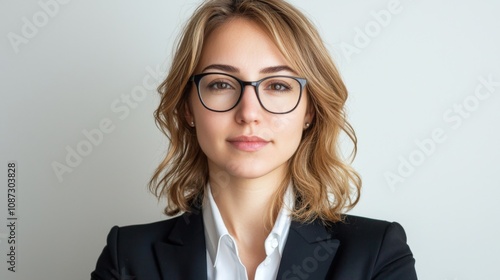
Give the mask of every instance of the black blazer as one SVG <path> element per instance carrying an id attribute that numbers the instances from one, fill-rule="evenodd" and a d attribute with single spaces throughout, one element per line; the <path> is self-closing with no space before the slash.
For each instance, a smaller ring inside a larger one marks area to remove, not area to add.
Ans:
<path id="1" fill-rule="evenodd" d="M 345 222 L 337 222 L 325 227 L 320 221 L 307 224 L 292 222 L 280 265 L 277 279 L 297 280 L 308 279 L 318 280 L 323 279 L 348 280 L 374 279 L 381 280 L 412 280 L 417 278 L 414 266 L 415 261 L 406 241 L 405 232 L 399 224 L 347 215 Z M 201 210 L 194 214 L 185 214 L 172 219 L 149 224 L 129 226 L 120 228 L 116 226 L 112 228 L 107 238 L 107 243 L 98 260 L 95 271 L 91 273 L 91 280 L 158 280 L 162 279 L 207 280 L 207 264 L 203 222 Z"/>

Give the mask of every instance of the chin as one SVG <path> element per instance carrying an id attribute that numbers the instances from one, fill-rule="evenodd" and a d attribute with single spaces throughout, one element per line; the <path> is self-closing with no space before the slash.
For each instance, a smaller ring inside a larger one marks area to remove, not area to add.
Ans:
<path id="1" fill-rule="evenodd" d="M 257 163 L 255 162 L 251 164 L 240 165 L 236 165 L 226 164 L 226 171 L 233 177 L 243 179 L 257 179 L 274 173 L 278 174 L 279 166 L 266 166 L 262 163 Z"/>

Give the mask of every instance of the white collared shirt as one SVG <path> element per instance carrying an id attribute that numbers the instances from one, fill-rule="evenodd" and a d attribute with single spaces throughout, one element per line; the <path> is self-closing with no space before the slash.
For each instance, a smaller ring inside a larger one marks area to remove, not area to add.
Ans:
<path id="1" fill-rule="evenodd" d="M 218 208 L 214 200 L 209 183 L 207 186 L 202 211 L 207 254 L 207 272 L 208 280 L 248 280 L 246 269 L 239 256 L 237 245 L 233 237 L 229 233 L 224 223 Z M 294 199 L 292 187 L 289 185 L 284 198 L 284 204 L 278 215 L 273 228 L 263 244 L 265 248 L 266 256 L 265 260 L 259 264 L 256 270 L 254 280 L 263 280 L 276 279 L 283 250 L 286 242 L 291 222 L 290 211 L 289 209 L 293 209 Z"/>

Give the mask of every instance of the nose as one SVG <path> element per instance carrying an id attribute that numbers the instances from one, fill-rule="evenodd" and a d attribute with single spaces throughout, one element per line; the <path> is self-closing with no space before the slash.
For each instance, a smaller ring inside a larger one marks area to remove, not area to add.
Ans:
<path id="1" fill-rule="evenodd" d="M 247 85 L 243 88 L 243 92 L 239 103 L 236 107 L 236 112 L 235 117 L 237 123 L 260 123 L 264 109 L 262 108 L 258 99 L 255 86 Z"/>

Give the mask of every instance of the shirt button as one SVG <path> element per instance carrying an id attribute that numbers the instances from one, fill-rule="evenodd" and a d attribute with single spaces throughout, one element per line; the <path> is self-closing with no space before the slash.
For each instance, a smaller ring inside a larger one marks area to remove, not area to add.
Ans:
<path id="1" fill-rule="evenodd" d="M 273 249 L 277 247 L 278 247 L 279 244 L 277 239 L 273 238 L 271 241 L 271 244 L 270 244 Z"/>

